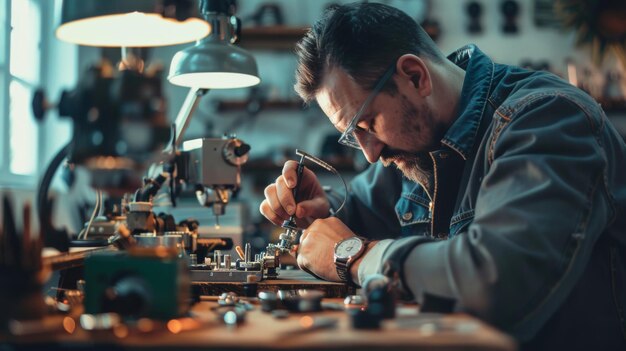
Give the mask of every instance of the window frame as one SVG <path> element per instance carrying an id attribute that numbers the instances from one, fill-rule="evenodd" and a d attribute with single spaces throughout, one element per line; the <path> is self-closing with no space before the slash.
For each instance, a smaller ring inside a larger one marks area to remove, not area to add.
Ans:
<path id="1" fill-rule="evenodd" d="M 10 70 L 11 60 L 12 0 L 1 0 L 0 7 L 4 4 L 4 8 L 0 10 L 5 13 L 5 18 L 3 35 L 4 43 L 3 59 L 0 65 L 0 84 L 1 104 L 0 109 L 0 187 L 26 187 L 31 188 L 36 185 L 42 169 L 42 159 L 44 143 L 42 139 L 45 134 L 39 124 L 37 124 L 33 142 L 37 143 L 35 168 L 32 174 L 27 175 L 14 173 L 11 170 L 10 109 L 11 109 L 10 84 L 14 81 L 34 90 L 45 85 L 46 69 L 43 58 L 46 58 L 47 44 L 45 40 L 45 33 L 48 23 L 48 1 L 32 0 L 32 4 L 39 9 L 40 28 L 38 53 L 42 59 L 39 60 L 39 77 L 37 82 L 29 82 L 17 76 L 12 75 Z M 30 114 L 27 118 L 34 118 Z"/>

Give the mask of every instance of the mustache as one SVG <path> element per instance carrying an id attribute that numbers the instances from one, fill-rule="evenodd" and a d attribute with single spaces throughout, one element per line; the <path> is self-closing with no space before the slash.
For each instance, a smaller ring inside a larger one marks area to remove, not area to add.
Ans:
<path id="1" fill-rule="evenodd" d="M 382 163 L 386 166 L 397 160 L 401 161 L 405 161 L 417 158 L 416 154 L 405 152 L 406 151 L 393 150 L 385 146 L 381 152 L 380 159 Z"/>

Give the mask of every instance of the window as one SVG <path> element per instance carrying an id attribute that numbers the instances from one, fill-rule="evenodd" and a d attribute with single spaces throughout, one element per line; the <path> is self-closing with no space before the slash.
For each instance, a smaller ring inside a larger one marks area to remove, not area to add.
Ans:
<path id="1" fill-rule="evenodd" d="M 1 110 L 0 119 L 1 136 L 0 151 L 0 179 L 3 184 L 33 184 L 39 171 L 39 128 L 33 116 L 31 106 L 32 97 L 35 89 L 41 85 L 42 29 L 42 0 L 0 0 L 0 106 Z"/>

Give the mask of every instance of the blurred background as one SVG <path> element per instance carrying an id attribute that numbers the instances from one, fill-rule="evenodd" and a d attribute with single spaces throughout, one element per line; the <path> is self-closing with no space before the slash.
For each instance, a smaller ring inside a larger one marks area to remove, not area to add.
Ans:
<path id="1" fill-rule="evenodd" d="M 241 188 L 230 202 L 218 228 L 212 213 L 207 208 L 198 206 L 195 198 L 186 200 L 184 194 L 175 208 L 165 199 L 154 204 L 178 218 L 195 217 L 206 234 L 227 232 L 243 241 L 250 241 L 261 247 L 277 233 L 258 213 L 265 186 L 276 179 L 286 159 L 297 159 L 295 148 L 302 149 L 331 163 L 348 180 L 368 166 L 361 155 L 341 147 L 336 141 L 338 134 L 316 105 L 304 106 L 293 90 L 296 58 L 293 52 L 295 44 L 328 5 L 346 1 L 299 0 L 237 0 L 236 15 L 241 19 L 242 31 L 237 45 L 249 51 L 257 62 L 260 84 L 249 88 L 213 90 L 201 97 L 184 139 L 235 135 L 251 146 L 248 162 L 241 167 Z M 381 2 L 401 9 L 424 25 L 445 54 L 473 42 L 497 62 L 553 72 L 585 90 L 603 104 L 608 115 L 622 133 L 626 136 L 626 75 L 624 53 L 626 42 L 626 19 L 624 12 L 606 11 L 619 1 L 566 0 L 558 2 L 547 0 L 390 0 Z M 39 121 L 33 114 L 32 101 L 36 90 L 42 88 L 50 101 L 57 101 L 62 91 L 79 85 L 89 67 L 105 58 L 115 64 L 120 58 L 120 49 L 81 46 L 59 40 L 55 34 L 62 14 L 62 0 L 0 0 L 0 188 L 11 191 L 18 206 L 27 201 L 34 202 L 38 184 L 51 159 L 72 138 L 73 122 L 52 109 Z M 54 199 L 53 224 L 75 236 L 85 225 L 97 199 L 88 175 L 63 166 L 53 178 L 50 193 Z M 194 43 L 145 48 L 146 65 L 161 65 L 163 74 L 163 95 L 167 102 L 164 116 L 173 123 L 190 89 L 172 84 L 165 79 L 174 55 Z M 341 190 L 339 177 L 317 168 L 323 183 Z"/>

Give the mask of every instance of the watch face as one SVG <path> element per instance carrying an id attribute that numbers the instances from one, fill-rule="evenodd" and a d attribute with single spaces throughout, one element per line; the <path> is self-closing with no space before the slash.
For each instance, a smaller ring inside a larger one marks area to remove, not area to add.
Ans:
<path id="1" fill-rule="evenodd" d="M 359 238 L 353 237 L 344 240 L 338 243 L 335 249 L 335 255 L 339 258 L 347 258 L 355 255 L 362 249 L 363 243 Z"/>

